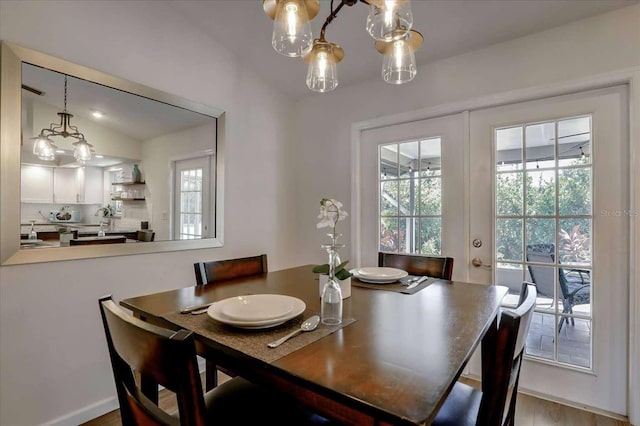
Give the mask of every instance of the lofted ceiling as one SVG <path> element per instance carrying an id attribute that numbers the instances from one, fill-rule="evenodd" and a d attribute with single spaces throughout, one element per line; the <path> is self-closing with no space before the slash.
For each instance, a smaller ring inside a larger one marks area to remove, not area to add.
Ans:
<path id="1" fill-rule="evenodd" d="M 636 3 L 640 0 L 412 0 L 414 28 L 423 34 L 425 43 L 415 56 L 418 65 L 457 55 L 603 13 Z M 271 46 L 272 21 L 264 14 L 261 0 L 172 0 L 168 3 L 186 19 L 236 54 L 239 62 L 257 72 L 287 95 L 296 98 L 309 95 L 322 96 L 308 90 L 305 84 L 307 65 L 301 58 L 287 58 L 276 53 Z M 345 58 L 338 66 L 339 88 L 369 79 L 380 78 L 382 59 L 373 46 L 373 40 L 364 29 L 369 7 L 362 2 L 350 7 L 345 6 L 326 30 L 326 39 L 345 48 Z M 318 37 L 319 31 L 330 10 L 330 0 L 320 0 L 321 6 L 320 13 L 312 22 L 314 37 Z M 334 0 L 334 6 L 338 5 L 341 0 Z"/>

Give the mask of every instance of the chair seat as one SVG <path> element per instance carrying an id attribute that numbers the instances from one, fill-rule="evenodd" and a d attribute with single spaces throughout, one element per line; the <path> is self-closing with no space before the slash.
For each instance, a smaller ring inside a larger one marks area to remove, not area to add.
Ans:
<path id="1" fill-rule="evenodd" d="M 205 393 L 205 403 L 209 421 L 217 426 L 269 425 L 274 424 L 284 426 L 291 426 L 306 425 L 310 426 L 331 425 L 336 424 L 329 420 L 316 414 L 306 411 L 296 403 L 274 393 L 241 377 L 236 377 Z"/>
<path id="2" fill-rule="evenodd" d="M 460 382 L 456 382 L 451 392 L 431 425 L 444 426 L 475 426 L 478 416 L 482 396 L 482 392 L 470 386 Z"/>

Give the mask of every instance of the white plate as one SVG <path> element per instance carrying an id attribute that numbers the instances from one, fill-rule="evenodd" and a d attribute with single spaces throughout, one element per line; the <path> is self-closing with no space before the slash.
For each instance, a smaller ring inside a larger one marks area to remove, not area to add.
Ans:
<path id="1" fill-rule="evenodd" d="M 365 268 L 359 268 L 351 270 L 352 274 L 358 279 L 364 282 L 378 284 L 386 284 L 395 282 L 402 278 L 406 277 L 408 274 L 407 272 L 399 269 L 386 267 L 367 267 Z"/>
<path id="2" fill-rule="evenodd" d="M 207 313 L 211 318 L 219 322 L 239 328 L 250 329 L 259 329 L 273 327 L 281 324 L 303 313 L 306 308 L 306 304 L 300 299 L 288 296 L 280 295 L 272 295 L 282 298 L 286 298 L 292 302 L 292 307 L 290 311 L 281 317 L 264 320 L 250 320 L 246 321 L 232 319 L 223 313 L 223 309 L 227 303 L 238 303 L 233 301 L 234 298 L 227 299 L 214 303 L 208 308 Z M 258 295 L 251 295 L 245 297 L 260 296 Z"/>
<path id="3" fill-rule="evenodd" d="M 277 319 L 285 316 L 293 310 L 293 298 L 285 296 L 270 294 L 261 294 L 257 295 L 241 296 L 232 298 L 221 307 L 221 311 L 228 319 L 247 322 L 248 321 L 260 321 Z"/>

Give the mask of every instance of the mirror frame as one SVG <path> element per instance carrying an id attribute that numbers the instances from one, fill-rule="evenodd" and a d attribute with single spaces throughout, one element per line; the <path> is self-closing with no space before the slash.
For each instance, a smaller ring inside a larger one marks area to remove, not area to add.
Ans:
<path id="1" fill-rule="evenodd" d="M 224 214 L 224 173 L 225 111 L 201 104 L 83 66 L 2 40 L 0 47 L 0 233 L 0 265 L 11 265 L 151 253 L 210 248 L 223 246 Z M 180 107 L 217 118 L 216 170 L 215 195 L 215 237 L 197 240 L 177 240 L 157 241 L 140 244 L 119 244 L 97 245 L 21 250 L 19 245 L 20 235 L 21 200 L 20 176 L 22 135 L 21 136 L 22 62 L 39 66 L 127 92 Z"/>

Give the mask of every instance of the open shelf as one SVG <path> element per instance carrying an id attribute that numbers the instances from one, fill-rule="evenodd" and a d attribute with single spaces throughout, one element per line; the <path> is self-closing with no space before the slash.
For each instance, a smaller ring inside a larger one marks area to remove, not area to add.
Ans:
<path id="1" fill-rule="evenodd" d="M 141 182 L 112 182 L 112 185 L 117 186 L 115 185 L 128 186 L 139 185 L 143 185 L 146 183 L 143 181 Z"/>

